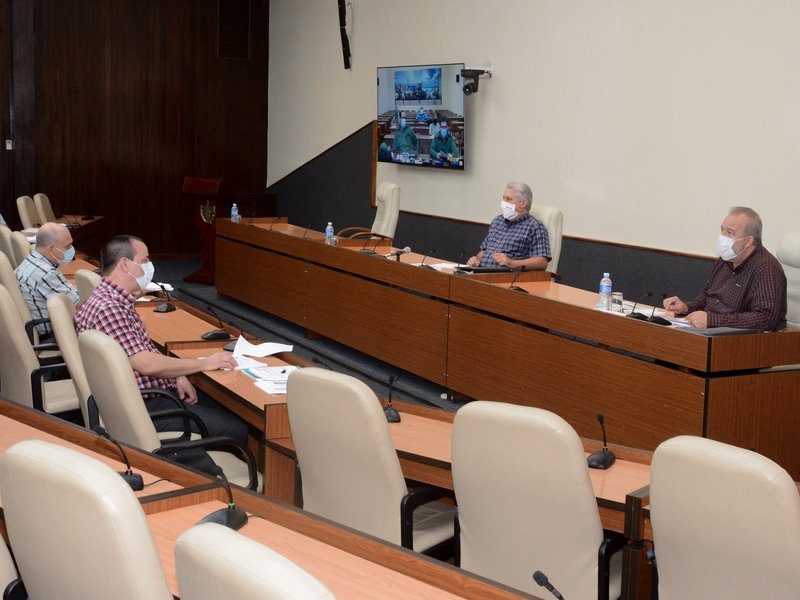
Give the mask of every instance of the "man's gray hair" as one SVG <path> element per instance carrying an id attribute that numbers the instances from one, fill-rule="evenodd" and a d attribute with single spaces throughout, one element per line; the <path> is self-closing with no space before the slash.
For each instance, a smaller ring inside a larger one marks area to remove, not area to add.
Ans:
<path id="1" fill-rule="evenodd" d="M 61 226 L 51 223 L 47 223 L 41 226 L 40 226 L 36 234 L 35 239 L 36 246 L 42 248 L 53 244 L 57 244 L 59 239 L 59 228 Z"/>
<path id="2" fill-rule="evenodd" d="M 530 187 L 526 183 L 512 181 L 507 184 L 506 188 L 513 190 L 518 199 L 526 200 L 527 204 L 527 211 L 530 212 L 533 198 L 533 193 Z"/>
<path id="3" fill-rule="evenodd" d="M 745 226 L 744 233 L 747 236 L 753 236 L 756 243 L 761 245 L 762 231 L 762 221 L 759 215 L 752 209 L 748 207 L 736 206 L 729 209 L 729 215 L 745 215 L 747 218 L 747 222 Z"/>

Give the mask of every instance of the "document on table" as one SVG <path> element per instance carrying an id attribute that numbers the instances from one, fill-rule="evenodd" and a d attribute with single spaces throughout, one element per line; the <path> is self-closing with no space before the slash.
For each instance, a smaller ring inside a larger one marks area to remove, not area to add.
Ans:
<path id="1" fill-rule="evenodd" d="M 174 291 L 172 285 L 168 283 L 164 283 L 150 282 L 145 288 L 144 292 L 158 292 L 162 291 L 161 285 L 166 291 L 170 292 Z"/>
<path id="2" fill-rule="evenodd" d="M 233 350 L 233 355 L 237 360 L 243 356 L 247 356 L 261 358 L 284 352 L 292 352 L 294 346 L 285 344 L 271 343 L 267 342 L 256 345 L 249 342 L 240 335 Z"/>
<path id="3" fill-rule="evenodd" d="M 255 385 L 260 389 L 270 394 L 285 394 L 287 382 L 289 374 L 300 367 L 288 365 L 271 367 L 263 365 L 259 367 L 250 367 L 242 369 L 242 372 L 255 379 Z"/>

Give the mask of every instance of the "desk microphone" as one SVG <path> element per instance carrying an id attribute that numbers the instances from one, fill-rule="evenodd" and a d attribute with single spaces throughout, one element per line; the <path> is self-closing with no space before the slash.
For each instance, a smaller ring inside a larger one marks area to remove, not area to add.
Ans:
<path id="1" fill-rule="evenodd" d="M 400 255 L 411 252 L 411 248 L 407 245 L 406 247 L 402 249 L 388 255 L 387 258 L 396 257 L 397 262 L 400 262 Z"/>
<path id="2" fill-rule="evenodd" d="M 144 486 L 141 474 L 134 473 L 126 453 L 121 445 L 113 438 L 109 434 L 103 427 L 98 425 L 93 429 L 97 434 L 110 441 L 117 447 L 126 465 L 126 471 L 119 473 L 132 489 L 134 491 L 141 491 Z"/>
<path id="3" fill-rule="evenodd" d="M 207 310 L 219 321 L 220 327 L 219 329 L 208 331 L 201 335 L 201 338 L 208 341 L 230 340 L 231 336 L 229 332 L 225 330 L 221 319 L 211 306 L 207 304 Z"/>
<path id="4" fill-rule="evenodd" d="M 90 213 L 87 214 L 81 217 L 81 220 L 86 221 L 91 221 L 95 220 L 95 217 Z"/>
<path id="5" fill-rule="evenodd" d="M 650 291 L 640 297 L 635 301 L 632 309 L 630 313 L 625 317 L 632 318 L 638 320 L 647 320 L 647 318 L 644 314 L 636 312 L 636 308 L 639 302 L 652 297 L 653 293 L 654 292 Z"/>
<path id="6" fill-rule="evenodd" d="M 223 479 L 228 495 L 228 507 L 216 510 L 200 520 L 197 524 L 210 523 L 215 523 L 225 526 L 234 530 L 238 530 L 247 523 L 248 517 L 245 511 L 237 507 L 234 501 L 231 487 L 229 482 L 222 469 L 218 465 L 214 470 L 214 474 Z"/>
<path id="7" fill-rule="evenodd" d="M 171 303 L 171 298 L 167 289 L 162 283 L 157 282 L 155 283 L 159 286 L 166 296 L 167 300 L 166 302 L 161 304 L 154 309 L 154 312 L 161 313 L 166 313 L 171 312 L 176 310 L 175 305 Z"/>
<path id="8" fill-rule="evenodd" d="M 268 231 L 272 231 L 274 226 L 278 221 L 282 217 L 275 217 L 271 223 L 269 228 Z"/>
<path id="9" fill-rule="evenodd" d="M 436 249 L 433 249 L 428 252 L 423 258 L 420 263 L 419 267 L 422 268 L 432 270 L 436 270 L 432 267 L 424 264 L 426 259 L 436 253 Z"/>
<path id="10" fill-rule="evenodd" d="M 529 294 L 529 292 L 523 288 L 515 285 L 514 284 L 520 274 L 525 270 L 524 265 L 517 270 L 511 281 L 508 289 Z"/>
<path id="11" fill-rule="evenodd" d="M 392 406 L 392 394 L 394 383 L 401 377 L 398 375 L 391 375 L 388 380 L 388 397 L 387 406 L 383 409 L 388 423 L 396 423 L 401 421 L 401 418 L 397 410 Z"/>
<path id="12" fill-rule="evenodd" d="M 655 315 L 656 306 L 654 304 L 650 317 L 647 318 L 647 321 L 656 324 L 665 326 L 669 326 L 672 324 L 668 320 L 662 317 Z M 659 301 L 662 302 L 667 296 L 666 292 L 665 294 L 662 294 Z"/>
<path id="13" fill-rule="evenodd" d="M 239 338 L 243 336 L 243 330 L 239 327 L 239 334 L 232 339 L 229 343 L 222 347 L 223 351 L 233 352 L 238 342 Z"/>
<path id="14" fill-rule="evenodd" d="M 601 426 L 603 437 L 603 446 L 602 450 L 592 453 L 587 460 L 589 468 L 599 469 L 604 470 L 610 468 L 614 463 L 616 458 L 614 453 L 608 449 L 607 445 L 606 434 L 604 423 L 604 418 L 602 414 L 598 414 L 597 419 Z"/>
<path id="15" fill-rule="evenodd" d="M 306 239 L 308 233 L 311 226 L 311 224 L 309 224 L 305 229 L 303 234 L 302 239 Z"/>
<path id="16" fill-rule="evenodd" d="M 549 581 L 548 577 L 543 573 L 538 570 L 533 573 L 533 578 L 536 583 L 541 586 L 548 590 L 554 597 L 560 600 L 564 600 L 563 596 L 560 593 Z"/>
<path id="17" fill-rule="evenodd" d="M 250 226 L 254 226 L 253 223 L 254 218 L 257 211 L 258 210 L 253 210 L 248 220 L 247 225 Z"/>
<path id="18" fill-rule="evenodd" d="M 365 254 L 374 255 L 378 253 L 375 250 L 380 241 L 380 237 L 378 240 L 378 243 L 375 244 L 375 248 L 369 249 L 371 248 L 367 248 L 368 245 L 372 238 L 368 237 L 367 238 L 363 246 L 359 251 L 360 252 Z"/>
<path id="19" fill-rule="evenodd" d="M 71 216 L 65 214 L 64 217 L 66 219 L 67 223 L 67 228 L 70 229 L 75 229 L 80 227 L 81 226 L 77 218 L 73 214 L 72 216 L 75 221 L 76 222 L 72 223 L 69 218 Z"/>

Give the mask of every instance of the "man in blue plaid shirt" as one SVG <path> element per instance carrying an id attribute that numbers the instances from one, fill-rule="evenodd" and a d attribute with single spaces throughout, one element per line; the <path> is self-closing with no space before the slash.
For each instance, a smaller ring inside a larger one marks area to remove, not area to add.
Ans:
<path id="1" fill-rule="evenodd" d="M 528 270 L 544 270 L 551 258 L 548 233 L 545 226 L 538 220 L 529 214 L 533 196 L 531 189 L 526 183 L 510 182 L 506 187 L 500 205 L 502 213 L 493 220 L 478 253 L 467 261 L 469 266 L 487 268 L 504 268 Z"/>

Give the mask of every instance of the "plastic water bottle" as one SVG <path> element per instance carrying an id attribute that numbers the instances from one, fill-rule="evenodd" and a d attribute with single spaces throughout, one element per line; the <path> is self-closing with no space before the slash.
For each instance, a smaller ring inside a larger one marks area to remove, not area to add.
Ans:
<path id="1" fill-rule="evenodd" d="M 598 308 L 603 311 L 610 312 L 612 305 L 612 281 L 608 272 L 604 273 L 599 285 L 599 295 Z"/>
<path id="2" fill-rule="evenodd" d="M 233 203 L 231 209 L 231 222 L 236 223 L 240 223 L 241 219 L 239 212 L 238 207 L 236 203 Z"/>
<path id="3" fill-rule="evenodd" d="M 325 231 L 325 245 L 332 245 L 332 242 L 334 234 L 334 230 L 332 222 L 328 222 Z"/>

